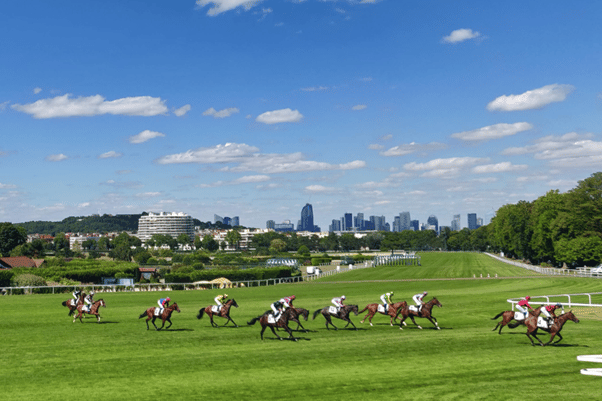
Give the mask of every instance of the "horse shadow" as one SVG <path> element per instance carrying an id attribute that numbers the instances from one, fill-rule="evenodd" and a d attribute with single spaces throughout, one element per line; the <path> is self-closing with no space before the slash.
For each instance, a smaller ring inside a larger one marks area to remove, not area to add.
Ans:
<path id="1" fill-rule="evenodd" d="M 156 331 L 165 332 L 177 332 L 190 331 L 194 331 L 194 329 L 187 328 L 171 329 L 172 328 L 168 329 L 164 328 Z"/>
<path id="2" fill-rule="evenodd" d="M 266 340 L 274 340 L 289 341 L 293 341 L 293 342 L 301 340 L 307 341 L 311 341 L 311 339 L 310 338 L 300 337 L 287 338 L 283 337 L 279 338 L 269 337 L 265 337 Z"/>

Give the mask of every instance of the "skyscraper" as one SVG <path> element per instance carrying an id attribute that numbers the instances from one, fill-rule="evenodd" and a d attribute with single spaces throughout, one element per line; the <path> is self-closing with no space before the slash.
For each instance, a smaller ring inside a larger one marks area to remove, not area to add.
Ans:
<path id="1" fill-rule="evenodd" d="M 471 230 L 477 229 L 478 228 L 477 221 L 477 217 L 476 213 L 468 213 L 467 218 L 468 228 Z"/>
<path id="2" fill-rule="evenodd" d="M 400 230 L 398 231 L 410 230 L 411 228 L 411 222 L 410 213 L 411 212 L 407 211 L 405 212 L 401 212 L 400 215 Z"/>
<path id="3" fill-rule="evenodd" d="M 428 219 L 427 220 L 428 225 L 434 226 L 435 228 L 435 232 L 438 233 L 439 231 L 438 219 L 437 218 L 435 215 L 430 215 Z"/>
<path id="4" fill-rule="evenodd" d="M 313 209 L 311 204 L 307 203 L 302 209 L 301 214 L 300 224 L 298 226 L 298 231 L 305 231 L 314 232 L 314 222 Z"/>
<path id="5" fill-rule="evenodd" d="M 345 213 L 343 218 L 342 219 L 341 223 L 342 228 L 341 226 L 342 231 L 352 231 L 353 227 L 352 222 L 352 214 L 350 213 Z"/>
<path id="6" fill-rule="evenodd" d="M 461 227 L 460 222 L 461 215 L 459 213 L 458 215 L 454 215 L 454 217 L 451 223 L 451 230 L 454 231 L 459 231 Z"/>

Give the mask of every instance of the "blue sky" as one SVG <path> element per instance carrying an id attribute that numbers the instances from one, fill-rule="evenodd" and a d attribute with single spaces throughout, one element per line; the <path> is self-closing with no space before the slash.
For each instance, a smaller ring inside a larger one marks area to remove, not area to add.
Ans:
<path id="1" fill-rule="evenodd" d="M 224 0 L 7 2 L 0 15 L 0 136 L 0 221 L 62 220 L 65 216 L 182 211 L 204 221 L 213 221 L 213 215 L 238 216 L 244 226 L 265 227 L 266 220 L 298 222 L 303 205 L 312 203 L 316 222 L 324 230 L 345 213 L 385 216 L 388 222 L 405 210 L 422 223 L 433 213 L 446 226 L 457 213 L 464 228 L 467 213 L 476 213 L 487 222 L 501 205 L 535 199 L 553 188 L 564 192 L 602 168 L 601 118 L 602 114 L 601 2 L 524 2 L 361 0 Z"/>

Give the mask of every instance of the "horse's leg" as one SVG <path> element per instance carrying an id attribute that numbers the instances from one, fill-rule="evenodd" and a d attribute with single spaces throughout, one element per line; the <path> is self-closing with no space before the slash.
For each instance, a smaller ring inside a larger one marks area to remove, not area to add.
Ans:
<path id="1" fill-rule="evenodd" d="M 229 322 L 231 321 L 234 325 L 236 327 L 238 327 L 238 325 L 233 321 L 229 315 L 227 316 L 228 320 L 224 326 Z"/>
<path id="2" fill-rule="evenodd" d="M 151 321 L 151 322 L 155 328 L 157 330 L 161 330 L 156 326 L 155 322 L 156 316 L 153 316 L 152 320 Z"/>
<path id="3" fill-rule="evenodd" d="M 349 325 L 350 323 L 356 331 L 357 329 L 357 328 L 350 319 L 348 316 L 345 320 L 348 322 L 346 326 L 345 327 L 346 329 Z"/>
<path id="4" fill-rule="evenodd" d="M 533 338 L 537 339 L 541 346 L 544 346 L 544 343 L 538 338 L 536 334 L 537 334 L 538 329 L 536 327 L 535 330 L 530 333 L 528 330 L 527 334 L 530 338 L 529 333 Z M 531 341 L 533 346 L 534 345 L 535 345 L 533 341 Z"/>
<path id="5" fill-rule="evenodd" d="M 329 314 L 327 317 L 327 323 L 326 327 L 328 328 L 328 324 L 332 325 L 332 327 L 336 330 L 338 330 L 338 326 L 337 328 L 332 322 L 332 320 Z"/>
<path id="6" fill-rule="evenodd" d="M 267 327 L 262 325 L 262 329 L 260 335 L 262 341 L 263 339 L 263 335 L 266 328 Z"/>
<path id="7" fill-rule="evenodd" d="M 410 313 L 409 317 L 412 321 L 417 327 L 418 329 L 422 329 L 422 327 L 416 323 L 416 322 L 413 315 L 411 314 Z"/>
<path id="8" fill-rule="evenodd" d="M 293 335 L 293 334 L 291 330 L 288 326 L 284 326 L 284 328 L 287 332 L 289 335 L 289 339 L 294 340 L 292 341 L 297 341 L 297 340 Z"/>
<path id="9" fill-rule="evenodd" d="M 279 339 L 282 340 L 282 338 L 277 334 L 275 328 L 274 330 L 274 326 L 271 325 L 269 326 L 274 335 Z"/>
<path id="10" fill-rule="evenodd" d="M 147 315 L 146 323 L 147 327 L 147 330 L 149 330 L 149 325 L 148 323 L 150 319 L 151 321 L 151 316 L 149 316 Z"/>
<path id="11" fill-rule="evenodd" d="M 214 322 L 213 317 L 213 313 L 209 313 L 210 320 L 212 327 L 218 327 L 218 325 Z"/>
<path id="12" fill-rule="evenodd" d="M 428 316 L 423 316 L 425 317 L 438 329 L 436 330 L 440 330 L 440 326 L 439 328 L 437 320 L 434 316 L 430 316 L 430 315 Z"/>
<path id="13" fill-rule="evenodd" d="M 167 317 L 169 318 L 165 318 L 167 319 L 165 320 L 169 322 L 169 326 L 168 326 L 164 329 L 169 329 L 170 326 L 171 328 L 172 323 L 170 319 L 170 317 Z"/>

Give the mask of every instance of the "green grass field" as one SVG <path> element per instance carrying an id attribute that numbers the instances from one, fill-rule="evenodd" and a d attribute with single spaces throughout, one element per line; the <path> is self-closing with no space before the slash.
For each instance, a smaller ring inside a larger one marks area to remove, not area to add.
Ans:
<path id="1" fill-rule="evenodd" d="M 496 323 L 491 317 L 510 307 L 507 298 L 524 296 L 602 291 L 602 281 L 593 279 L 535 276 L 530 272 L 498 262 L 484 255 L 460 253 L 428 253 L 422 255 L 422 266 L 383 267 L 357 270 L 306 283 L 226 290 L 241 305 L 230 314 L 241 327 L 212 328 L 207 317 L 199 320 L 195 316 L 200 308 L 212 303 L 218 290 L 97 294 L 96 298 L 104 298 L 107 304 L 101 324 L 90 318 L 74 323 L 61 303 L 71 295 L 0 296 L 0 330 L 5 344 L 1 353 L 0 400 L 62 400 L 83 397 L 88 400 L 127 399 L 207 399 L 211 400 L 290 399 L 359 400 L 363 399 L 428 400 L 520 400 L 559 396 L 564 400 L 598 399 L 602 378 L 580 375 L 581 368 L 594 368 L 596 364 L 576 361 L 577 354 L 602 354 L 601 322 L 594 313 L 579 315 L 580 323 L 567 322 L 562 333 L 565 339 L 557 346 L 532 347 L 522 327 L 512 330 L 504 328 L 501 336 L 492 330 Z M 434 311 L 442 330 L 434 330 L 428 321 L 421 319 L 422 331 L 411 324 L 402 331 L 389 325 L 387 316 L 379 315 L 373 319 L 374 326 L 358 324 L 363 315 L 351 318 L 360 330 L 326 330 L 322 315 L 303 323 L 311 332 L 298 334 L 299 342 L 277 341 L 268 330 L 264 342 L 259 339 L 260 325 L 247 326 L 246 321 L 269 308 L 270 303 L 283 296 L 296 294 L 295 305 L 313 311 L 328 305 L 332 297 L 346 294 L 348 304 L 364 305 L 377 302 L 380 293 L 395 291 L 394 300 L 410 300 L 413 294 L 426 290 L 439 299 L 443 307 Z M 169 295 L 182 309 L 173 315 L 173 326 L 167 331 L 148 330 L 139 315 L 163 295 Z M 471 279 L 481 274 L 499 278 Z M 548 334 L 539 337 L 547 342 Z"/>

